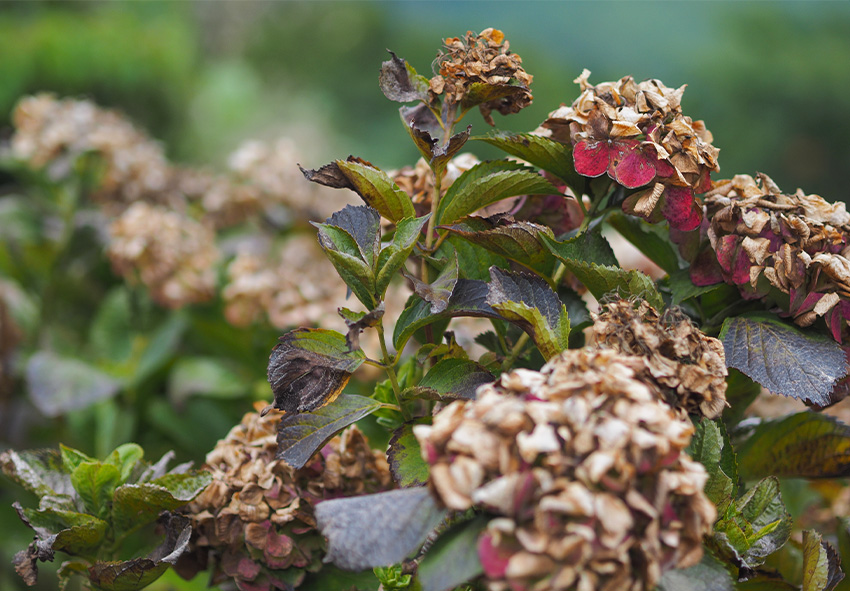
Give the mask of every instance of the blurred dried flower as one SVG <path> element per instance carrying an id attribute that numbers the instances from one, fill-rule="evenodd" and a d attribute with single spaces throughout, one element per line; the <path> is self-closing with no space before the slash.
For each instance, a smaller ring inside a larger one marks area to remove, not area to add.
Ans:
<path id="1" fill-rule="evenodd" d="M 719 417 L 726 404 L 727 371 L 723 346 L 718 339 L 707 336 L 692 324 L 689 318 L 676 309 L 668 309 L 661 315 L 644 300 L 615 299 L 603 303 L 600 313 L 594 316 L 593 335 L 600 346 L 612 349 L 620 353 L 644 357 L 648 366 L 648 378 L 654 381 L 672 406 L 713 419 Z"/>
<path id="2" fill-rule="evenodd" d="M 630 196 L 622 207 L 627 212 L 654 221 L 667 218 L 672 228 L 689 231 L 700 225 L 701 209 L 693 193 L 703 193 L 710 188 L 710 172 L 719 170 L 717 163 L 718 149 L 712 145 L 713 138 L 702 121 L 694 121 L 681 112 L 681 99 L 686 86 L 673 89 L 654 79 L 636 83 L 630 75 L 615 82 L 606 82 L 593 86 L 588 81 L 590 73 L 586 68 L 575 81 L 581 88 L 581 94 L 571 106 L 562 106 L 551 113 L 537 132 L 562 142 L 573 143 L 576 171 L 585 176 L 596 177 L 607 173 L 610 178 L 627 188 L 650 187 Z"/>
<path id="3" fill-rule="evenodd" d="M 510 46 L 501 30 L 487 28 L 477 35 L 470 30 L 463 38 L 448 38 L 444 40 L 444 47 L 434 62 L 439 74 L 430 79 L 430 92 L 432 96 L 444 96 L 447 103 L 478 105 L 484 118 L 490 125 L 494 125 L 491 114 L 494 109 L 504 115 L 516 113 L 531 103 L 532 96 L 528 89 L 533 79 L 523 68 L 520 56 L 509 51 Z"/>
<path id="4" fill-rule="evenodd" d="M 108 253 L 115 271 L 131 281 L 138 277 L 151 292 L 153 298 L 161 304 L 175 309 L 189 303 L 203 301 L 212 297 L 215 285 L 215 275 L 213 267 L 218 257 L 213 234 L 210 230 L 188 217 L 172 210 L 143 202 L 136 202 L 111 223 Z"/>
<path id="5" fill-rule="evenodd" d="M 279 415 L 273 412 L 263 417 L 259 411 L 245 414 L 243 419 L 207 456 L 206 469 L 212 472 L 214 480 L 186 509 L 194 527 L 189 549 L 177 565 L 178 572 L 187 579 L 212 565 L 212 584 L 233 578 L 241 591 L 253 591 L 294 588 L 300 585 L 306 572 L 319 570 L 324 552 L 324 538 L 315 530 L 314 505 L 322 500 L 338 497 L 373 493 L 391 488 L 392 482 L 384 454 L 370 449 L 367 440 L 356 427 L 351 427 L 327 444 L 308 465 L 297 471 L 276 458 L 276 431 Z"/>
<path id="6" fill-rule="evenodd" d="M 181 198 L 174 185 L 174 174 L 167 161 L 160 145 L 138 130 L 125 118 L 116 112 L 103 109 L 88 101 L 67 99 L 61 100 L 50 94 L 41 94 L 22 99 L 16 107 L 12 117 L 16 130 L 11 140 L 11 153 L 13 157 L 25 161 L 34 168 L 46 168 L 53 178 L 62 178 L 70 174 L 77 159 L 84 154 L 92 153 L 100 157 L 103 165 L 102 178 L 93 198 L 102 203 L 128 204 L 138 200 L 146 200 L 154 203 L 173 204 Z"/>
<path id="7" fill-rule="evenodd" d="M 457 511 L 477 506 L 495 515 L 479 542 L 479 552 L 490 589 L 580 590 L 611 589 L 652 590 L 665 570 L 697 564 L 702 554 L 702 536 L 709 532 L 717 511 L 702 491 L 707 478 L 704 468 L 683 453 L 695 429 L 685 415 L 666 404 L 654 381 L 640 379 L 648 366 L 644 358 L 623 355 L 607 349 L 567 350 L 537 372 L 521 369 L 503 375 L 498 383 L 481 387 L 475 401 L 456 401 L 435 416 L 433 426 L 416 426 L 415 431 L 431 469 L 430 487 L 443 504 Z"/>
<path id="8" fill-rule="evenodd" d="M 800 189 L 793 195 L 783 194 L 775 183 L 765 175 L 758 175 L 756 180 L 746 175 L 737 175 L 732 180 L 718 182 L 715 187 L 706 197 L 706 209 L 710 222 L 706 232 L 710 248 L 702 251 L 692 266 L 692 280 L 700 286 L 723 280 L 737 286 L 745 298 L 754 299 L 767 297 L 773 289 L 788 295 L 787 311 L 799 326 L 809 326 L 819 318 L 824 318 L 835 339 L 841 342 L 850 316 L 850 260 L 848 254 L 850 231 L 850 217 L 843 203 L 829 203 L 817 195 L 806 195 Z"/>

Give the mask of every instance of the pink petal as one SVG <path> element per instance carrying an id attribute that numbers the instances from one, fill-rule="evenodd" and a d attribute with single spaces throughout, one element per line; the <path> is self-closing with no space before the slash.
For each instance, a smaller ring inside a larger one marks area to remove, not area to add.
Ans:
<path id="1" fill-rule="evenodd" d="M 706 192 L 710 190 L 712 186 L 710 175 L 710 169 L 704 168 L 702 172 L 695 188 L 695 192 L 701 194 Z"/>
<path id="2" fill-rule="evenodd" d="M 492 534 L 484 533 L 481 537 L 478 544 L 478 555 L 486 576 L 492 579 L 500 579 L 504 577 L 508 564 L 511 553 L 500 549 L 493 544 Z"/>
<path id="3" fill-rule="evenodd" d="M 675 171 L 674 167 L 666 160 L 656 160 L 655 165 L 656 170 L 658 176 L 666 178 L 674 175 Z"/>
<path id="4" fill-rule="evenodd" d="M 611 149 L 606 141 L 580 141 L 574 146 L 573 155 L 576 172 L 584 176 L 591 177 L 598 177 L 605 173 L 608 167 Z"/>
<path id="5" fill-rule="evenodd" d="M 724 280 L 723 274 L 713 250 L 705 249 L 698 254 L 690 269 L 690 277 L 692 282 L 696 285 L 702 287 L 722 283 Z"/>
<path id="6" fill-rule="evenodd" d="M 633 142 L 619 141 L 615 143 L 616 148 L 614 156 L 614 173 L 613 178 L 622 185 L 628 188 L 635 188 L 643 186 L 652 181 L 656 175 L 656 166 L 657 158 L 651 154 L 647 154 L 642 151 L 638 142 L 634 141 L 634 145 L 627 145 Z"/>
<path id="7" fill-rule="evenodd" d="M 750 262 L 744 250 L 740 248 L 738 237 L 733 235 L 722 236 L 716 246 L 717 258 L 721 268 L 731 279 L 735 284 L 740 285 L 749 283 L 749 274 Z"/>
<path id="8" fill-rule="evenodd" d="M 702 219 L 702 212 L 694 197 L 692 189 L 685 187 L 667 187 L 662 198 L 664 201 L 662 212 L 672 228 L 685 231 L 692 230 L 698 227 Z"/>

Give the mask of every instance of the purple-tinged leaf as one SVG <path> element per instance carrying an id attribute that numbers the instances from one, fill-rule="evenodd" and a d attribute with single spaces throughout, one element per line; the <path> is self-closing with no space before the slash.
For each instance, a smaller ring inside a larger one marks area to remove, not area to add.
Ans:
<path id="1" fill-rule="evenodd" d="M 60 454 L 57 450 L 48 449 L 44 450 L 21 451 L 7 450 L 0 454 L 0 469 L 7 476 L 29 491 L 41 497 L 55 495 L 74 496 L 75 492 L 70 479 L 70 471 L 65 468 Z"/>
<path id="2" fill-rule="evenodd" d="M 748 479 L 760 478 L 769 475 L 791 478 L 841 478 L 850 476 L 850 427 L 834 417 L 809 411 L 805 411 L 778 419 L 761 422 L 738 447 L 741 474 Z"/>
<path id="3" fill-rule="evenodd" d="M 470 137 L 471 125 L 465 130 L 451 136 L 446 143 L 441 144 L 438 138 L 442 137 L 442 128 L 436 116 L 427 105 L 422 104 L 412 108 L 401 107 L 400 114 L 403 122 L 415 144 L 432 169 L 441 174 L 448 163 L 464 145 Z"/>
<path id="4" fill-rule="evenodd" d="M 373 267 L 377 259 L 380 247 L 380 214 L 374 208 L 367 206 L 356 206 L 348 205 L 336 212 L 322 224 L 317 226 L 330 226 L 344 231 L 354 239 L 358 247 L 361 258 L 368 264 Z"/>
<path id="5" fill-rule="evenodd" d="M 305 328 L 292 331 L 281 337 L 271 354 L 268 367 L 268 379 L 275 397 L 274 407 L 289 413 L 295 413 L 311 411 L 331 402 L 337 397 L 349 380 L 351 375 L 365 360 L 365 354 L 360 350 L 350 351 L 345 335 L 330 330 Z"/>
<path id="6" fill-rule="evenodd" d="M 544 279 L 536 275 L 505 271 L 495 267 L 491 268 L 491 280 L 487 301 L 504 319 L 517 325 L 531 337 L 535 344 L 547 360 L 569 347 L 570 324 L 565 305 Z"/>
<path id="7" fill-rule="evenodd" d="M 482 317 L 498 319 L 502 317 L 487 302 L 488 284 L 482 281 L 463 279 L 459 279 L 456 283 L 446 309 L 438 314 L 432 314 L 430 302 L 413 297 L 399 317 L 394 328 L 393 341 L 396 350 L 401 350 L 413 334 L 419 329 L 429 324 L 452 317 Z"/>
<path id="8" fill-rule="evenodd" d="M 843 580 L 845 576 L 841 568 L 841 559 L 832 545 L 822 539 L 821 535 L 814 530 L 805 530 L 803 534 L 802 550 L 803 554 L 803 578 L 801 591 L 832 591 Z"/>
<path id="9" fill-rule="evenodd" d="M 430 304 L 430 310 L 432 314 L 438 314 L 445 311 L 454 288 L 458 280 L 459 271 L 457 254 L 454 252 L 433 283 L 429 284 L 402 270 L 403 276 L 412 283 L 415 294 Z"/>
<path id="10" fill-rule="evenodd" d="M 484 571 L 478 552 L 478 541 L 487 524 L 488 518 L 482 514 L 471 520 L 457 525 L 443 533 L 425 555 L 418 568 L 417 575 L 423 591 L 448 591 L 481 575 Z"/>
<path id="11" fill-rule="evenodd" d="M 37 538 L 40 542 L 47 543 L 52 551 L 62 551 L 68 554 L 88 558 L 95 557 L 103 542 L 109 525 L 106 521 L 85 513 L 41 508 L 37 510 L 23 508 L 16 501 L 13 506 L 22 522 L 35 531 Z"/>
<path id="12" fill-rule="evenodd" d="M 435 364 L 416 386 L 409 388 L 402 393 L 403 398 L 422 398 L 446 402 L 458 399 L 465 399 L 470 400 L 475 398 L 477 389 L 481 385 L 493 382 L 496 378 L 482 366 L 475 362 L 465 359 L 450 358 L 442 360 Z"/>
<path id="13" fill-rule="evenodd" d="M 428 101 L 429 97 L 428 93 L 429 85 L 427 79 L 417 73 L 404 59 L 400 58 L 393 52 L 388 50 L 392 58 L 382 63 L 379 79 L 379 85 L 384 95 L 392 101 L 405 103 L 416 101 Z"/>
<path id="14" fill-rule="evenodd" d="M 406 423 L 394 431 L 389 443 L 387 453 L 387 460 L 394 480 L 400 487 L 405 488 L 417 486 L 423 486 L 427 483 L 430 471 L 428 463 L 423 459 L 418 439 L 413 435 L 412 424 Z"/>
<path id="15" fill-rule="evenodd" d="M 846 356 L 840 345 L 828 337 L 816 333 L 804 332 L 773 317 L 750 317 L 741 316 L 726 319 L 719 335 L 725 350 L 727 367 L 734 367 L 772 392 L 795 398 L 822 406 L 829 405 L 830 394 L 836 381 L 848 374 Z"/>
<path id="16" fill-rule="evenodd" d="M 345 308 L 339 308 L 338 312 L 345 322 L 348 329 L 346 336 L 346 343 L 349 351 L 360 350 L 359 339 L 360 333 L 367 328 L 376 326 L 384 316 L 385 310 L 384 302 L 382 300 L 376 308 L 367 312 L 353 312 Z"/>
<path id="17" fill-rule="evenodd" d="M 313 411 L 285 415 L 280 422 L 277 438 L 278 448 L 276 457 L 283 460 L 292 467 L 298 469 L 306 465 L 314 453 L 320 449 L 335 435 L 349 425 L 379 409 L 382 404 L 374 399 L 355 395 L 341 395 L 334 402 Z"/>
<path id="18" fill-rule="evenodd" d="M 593 178 L 605 174 L 608 170 L 612 149 L 607 141 L 598 141 L 584 140 L 575 144 L 573 151 L 573 155 L 576 172 L 581 175 Z"/>
<path id="19" fill-rule="evenodd" d="M 376 494 L 330 500 L 319 503 L 316 507 L 317 527 L 328 540 L 328 552 L 325 560 L 345 570 L 357 571 L 378 566 L 388 566 L 400 562 L 415 552 L 426 538 L 443 519 L 448 512 L 438 507 L 426 486 L 390 491 Z"/>

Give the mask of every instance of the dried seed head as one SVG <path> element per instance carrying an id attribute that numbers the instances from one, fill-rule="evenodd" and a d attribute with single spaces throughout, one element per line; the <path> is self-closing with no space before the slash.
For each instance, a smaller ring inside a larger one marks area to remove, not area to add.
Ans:
<path id="1" fill-rule="evenodd" d="M 636 83 L 630 75 L 617 81 L 592 85 L 588 82 L 590 71 L 584 70 L 581 76 L 574 81 L 581 86 L 581 94 L 570 107 L 563 106 L 551 113 L 538 132 L 562 142 L 573 143 L 576 171 L 585 176 L 595 177 L 606 173 L 615 181 L 628 188 L 649 187 L 632 195 L 623 205 L 625 212 L 656 222 L 665 217 L 675 229 L 690 230 L 698 226 L 701 219 L 701 209 L 694 195 L 710 189 L 710 172 L 719 170 L 717 159 L 719 150 L 712 145 L 712 136 L 702 121 L 694 121 L 681 112 L 681 99 L 686 86 L 673 89 L 654 79 Z"/>
<path id="2" fill-rule="evenodd" d="M 461 38 L 449 38 L 444 40 L 444 47 L 435 60 L 435 67 L 439 72 L 430 81 L 430 93 L 434 96 L 443 96 L 448 103 L 458 104 L 475 99 L 472 95 L 496 96 L 491 100 L 481 103 L 479 107 L 485 119 L 490 125 L 495 125 L 490 114 L 493 109 L 504 115 L 518 112 L 532 102 L 532 96 L 528 89 L 533 79 L 523 68 L 520 56 L 509 51 L 509 44 L 501 30 L 489 28 L 476 35 L 472 30 Z M 484 90 L 475 86 L 485 85 Z"/>
<path id="3" fill-rule="evenodd" d="M 115 271 L 130 280 L 140 279 L 151 291 L 152 297 L 163 305 L 175 308 L 194 302 L 204 301 L 213 296 L 215 282 L 214 265 L 218 257 L 213 232 L 186 216 L 170 209 L 141 202 L 135 202 L 111 224 L 108 253 Z"/>
<path id="4" fill-rule="evenodd" d="M 305 572 L 319 570 L 324 550 L 323 538 L 316 529 L 313 508 L 318 501 L 331 498 L 372 493 L 391 488 L 392 482 L 384 454 L 371 449 L 362 433 L 353 426 L 332 440 L 302 469 L 294 470 L 281 460 L 275 459 L 278 415 L 253 412 L 245 415 L 242 421 L 208 454 L 205 468 L 213 474 L 213 482 L 186 508 L 194 529 L 189 549 L 178 565 L 178 571 L 187 578 L 212 565 L 212 580 L 217 583 L 233 577 L 239 589 L 289 588 L 299 585 Z M 214 564 L 208 565 L 211 556 Z"/>
<path id="5" fill-rule="evenodd" d="M 606 589 L 652 589 L 665 569 L 693 565 L 701 558 L 701 542 L 716 517 L 715 508 L 702 492 L 708 474 L 684 453 L 694 431 L 685 414 L 666 405 L 655 381 L 642 378 L 647 370 L 647 360 L 606 349 L 567 350 L 538 372 L 519 370 L 504 375 L 495 385 L 480 387 L 476 401 L 456 401 L 435 416 L 433 426 L 417 426 L 414 431 L 431 466 L 430 486 L 441 503 L 460 511 L 475 506 L 495 515 L 479 542 L 479 554 L 491 589 L 583 590 Z"/>
<path id="6" fill-rule="evenodd" d="M 723 346 L 719 340 L 705 335 L 682 313 L 670 308 L 662 316 L 644 300 L 615 299 L 604 303 L 599 314 L 595 315 L 592 333 L 598 345 L 625 354 L 643 357 L 647 360 L 647 378 L 653 380 L 665 395 L 668 403 L 675 407 L 713 419 L 718 417 L 726 405 L 726 378 L 728 374 Z"/>
<path id="7" fill-rule="evenodd" d="M 718 182 L 706 198 L 706 210 L 710 223 L 707 230 L 707 242 L 692 264 L 692 280 L 700 285 L 723 281 L 737 286 L 745 298 L 758 299 L 766 297 L 774 290 L 787 294 L 789 302 L 786 311 L 799 326 L 808 326 L 823 317 L 835 339 L 841 342 L 847 331 L 847 323 L 850 318 L 850 261 L 847 257 L 850 233 L 850 217 L 843 203 L 829 203 L 817 195 L 806 195 L 800 189 L 793 195 L 783 194 L 775 183 L 765 175 L 758 175 L 756 179 L 746 175 L 737 175 L 732 180 Z"/>

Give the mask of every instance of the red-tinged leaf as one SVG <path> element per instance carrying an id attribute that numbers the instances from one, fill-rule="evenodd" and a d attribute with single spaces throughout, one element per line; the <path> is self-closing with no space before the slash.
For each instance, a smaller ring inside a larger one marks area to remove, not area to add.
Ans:
<path id="1" fill-rule="evenodd" d="M 439 507 L 426 486 L 390 491 L 376 494 L 330 500 L 319 503 L 316 508 L 317 527 L 328 540 L 328 551 L 326 560 L 345 570 L 357 571 L 378 566 L 388 566 L 400 562 L 415 552 L 426 538 L 443 519 L 448 511 Z"/>
<path id="2" fill-rule="evenodd" d="M 635 188 L 643 186 L 652 181 L 656 175 L 656 171 L 654 163 L 657 159 L 654 155 L 644 153 L 640 147 L 640 143 L 636 140 L 618 140 L 614 142 L 608 170 L 609 176 L 627 188 Z"/>
<path id="3" fill-rule="evenodd" d="M 333 403 L 313 411 L 285 416 L 281 421 L 277 437 L 278 449 L 276 457 L 283 460 L 292 467 L 298 469 L 306 465 L 314 453 L 323 447 L 325 443 L 344 428 L 378 409 L 382 404 L 374 399 L 355 395 L 341 395 Z"/>
<path id="4" fill-rule="evenodd" d="M 667 186 L 665 190 L 663 198 L 664 202 L 662 209 L 663 214 L 670 224 L 671 228 L 683 231 L 693 230 L 699 226 L 702 220 L 702 210 L 695 198 L 692 188 Z"/>
<path id="5" fill-rule="evenodd" d="M 716 255 L 712 249 L 708 248 L 699 253 L 690 268 L 690 278 L 694 285 L 701 287 L 711 286 L 724 282 L 724 277 Z"/>
<path id="6" fill-rule="evenodd" d="M 591 177 L 597 177 L 603 175 L 608 169 L 612 150 L 607 141 L 595 141 L 585 140 L 577 143 L 574 148 L 573 155 L 576 172 L 584 176 Z"/>

